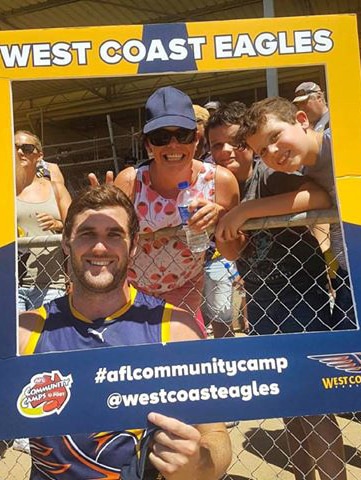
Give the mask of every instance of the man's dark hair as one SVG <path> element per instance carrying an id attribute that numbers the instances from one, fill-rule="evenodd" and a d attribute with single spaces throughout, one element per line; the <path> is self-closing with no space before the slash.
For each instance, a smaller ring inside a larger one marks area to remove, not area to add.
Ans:
<path id="1" fill-rule="evenodd" d="M 65 221 L 63 234 L 65 238 L 70 238 L 73 229 L 75 217 L 84 211 L 90 209 L 98 211 L 108 207 L 121 207 L 126 211 L 128 219 L 128 230 L 132 246 L 136 235 L 139 231 L 139 222 L 133 204 L 126 194 L 116 187 L 112 185 L 107 185 L 105 184 L 94 187 L 89 186 L 74 198 L 69 208 Z"/>
<path id="2" fill-rule="evenodd" d="M 249 109 L 247 109 L 240 123 L 240 127 L 237 136 L 237 142 L 241 144 L 246 144 L 248 137 L 255 134 L 261 126 L 265 124 L 267 120 L 267 115 L 272 114 L 279 120 L 292 124 L 296 124 L 296 114 L 298 110 L 296 106 L 287 99 L 280 97 L 270 97 L 253 103 Z"/>
<path id="3" fill-rule="evenodd" d="M 228 104 L 224 104 L 219 107 L 210 117 L 208 121 L 205 126 L 205 135 L 208 141 L 209 139 L 209 131 L 214 128 L 220 126 L 239 125 L 241 122 L 247 108 L 245 104 L 241 102 L 235 101 Z"/>

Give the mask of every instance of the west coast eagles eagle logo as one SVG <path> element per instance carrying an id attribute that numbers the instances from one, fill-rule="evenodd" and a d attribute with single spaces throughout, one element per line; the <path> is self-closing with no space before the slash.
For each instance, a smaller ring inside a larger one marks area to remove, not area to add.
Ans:
<path id="1" fill-rule="evenodd" d="M 361 352 L 355 352 L 353 353 L 348 353 L 332 354 L 320 355 L 308 356 L 307 358 L 317 361 L 337 370 L 344 371 L 350 373 L 356 373 L 361 372 Z"/>

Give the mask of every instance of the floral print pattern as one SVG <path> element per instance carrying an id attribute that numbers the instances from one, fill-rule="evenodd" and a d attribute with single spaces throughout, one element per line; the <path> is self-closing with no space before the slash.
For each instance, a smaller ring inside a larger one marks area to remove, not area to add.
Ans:
<path id="1" fill-rule="evenodd" d="M 152 189 L 149 170 L 149 163 L 138 168 L 136 174 L 135 196 L 134 203 L 140 223 L 140 239 L 136 253 L 129 270 L 129 280 L 138 288 L 151 294 L 160 294 L 180 287 L 190 280 L 199 276 L 203 269 L 204 253 L 192 254 L 185 241 L 185 237 L 181 232 L 176 236 L 151 235 L 161 229 L 178 226 L 182 223 L 178 210 L 177 200 L 164 198 Z M 191 186 L 198 195 L 211 201 L 215 201 L 215 166 L 211 164 L 203 164 L 195 182 Z"/>

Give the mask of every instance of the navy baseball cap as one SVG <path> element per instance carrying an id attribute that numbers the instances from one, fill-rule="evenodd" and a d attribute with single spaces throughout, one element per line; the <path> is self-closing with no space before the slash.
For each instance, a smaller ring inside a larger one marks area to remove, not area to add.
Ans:
<path id="1" fill-rule="evenodd" d="M 157 89 L 148 99 L 145 106 L 146 114 L 146 122 L 143 131 L 146 134 L 163 127 L 180 127 L 192 130 L 196 129 L 197 125 L 192 103 L 191 99 L 183 92 L 171 86 L 168 86 Z"/>

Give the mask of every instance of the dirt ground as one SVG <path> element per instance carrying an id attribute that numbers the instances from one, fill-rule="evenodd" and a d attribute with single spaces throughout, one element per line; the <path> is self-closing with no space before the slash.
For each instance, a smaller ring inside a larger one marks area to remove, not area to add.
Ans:
<path id="1" fill-rule="evenodd" d="M 242 422 L 238 427 L 234 427 L 231 432 L 231 437 L 233 449 L 233 461 L 228 471 L 229 479 L 236 480 L 295 480 L 289 461 L 286 437 L 282 420 L 278 419 L 267 420 Z M 347 463 L 347 480 L 361 480 L 361 430 L 361 425 L 357 420 L 353 421 L 349 418 L 337 417 L 338 422 L 342 430 L 345 447 L 345 452 Z"/>

